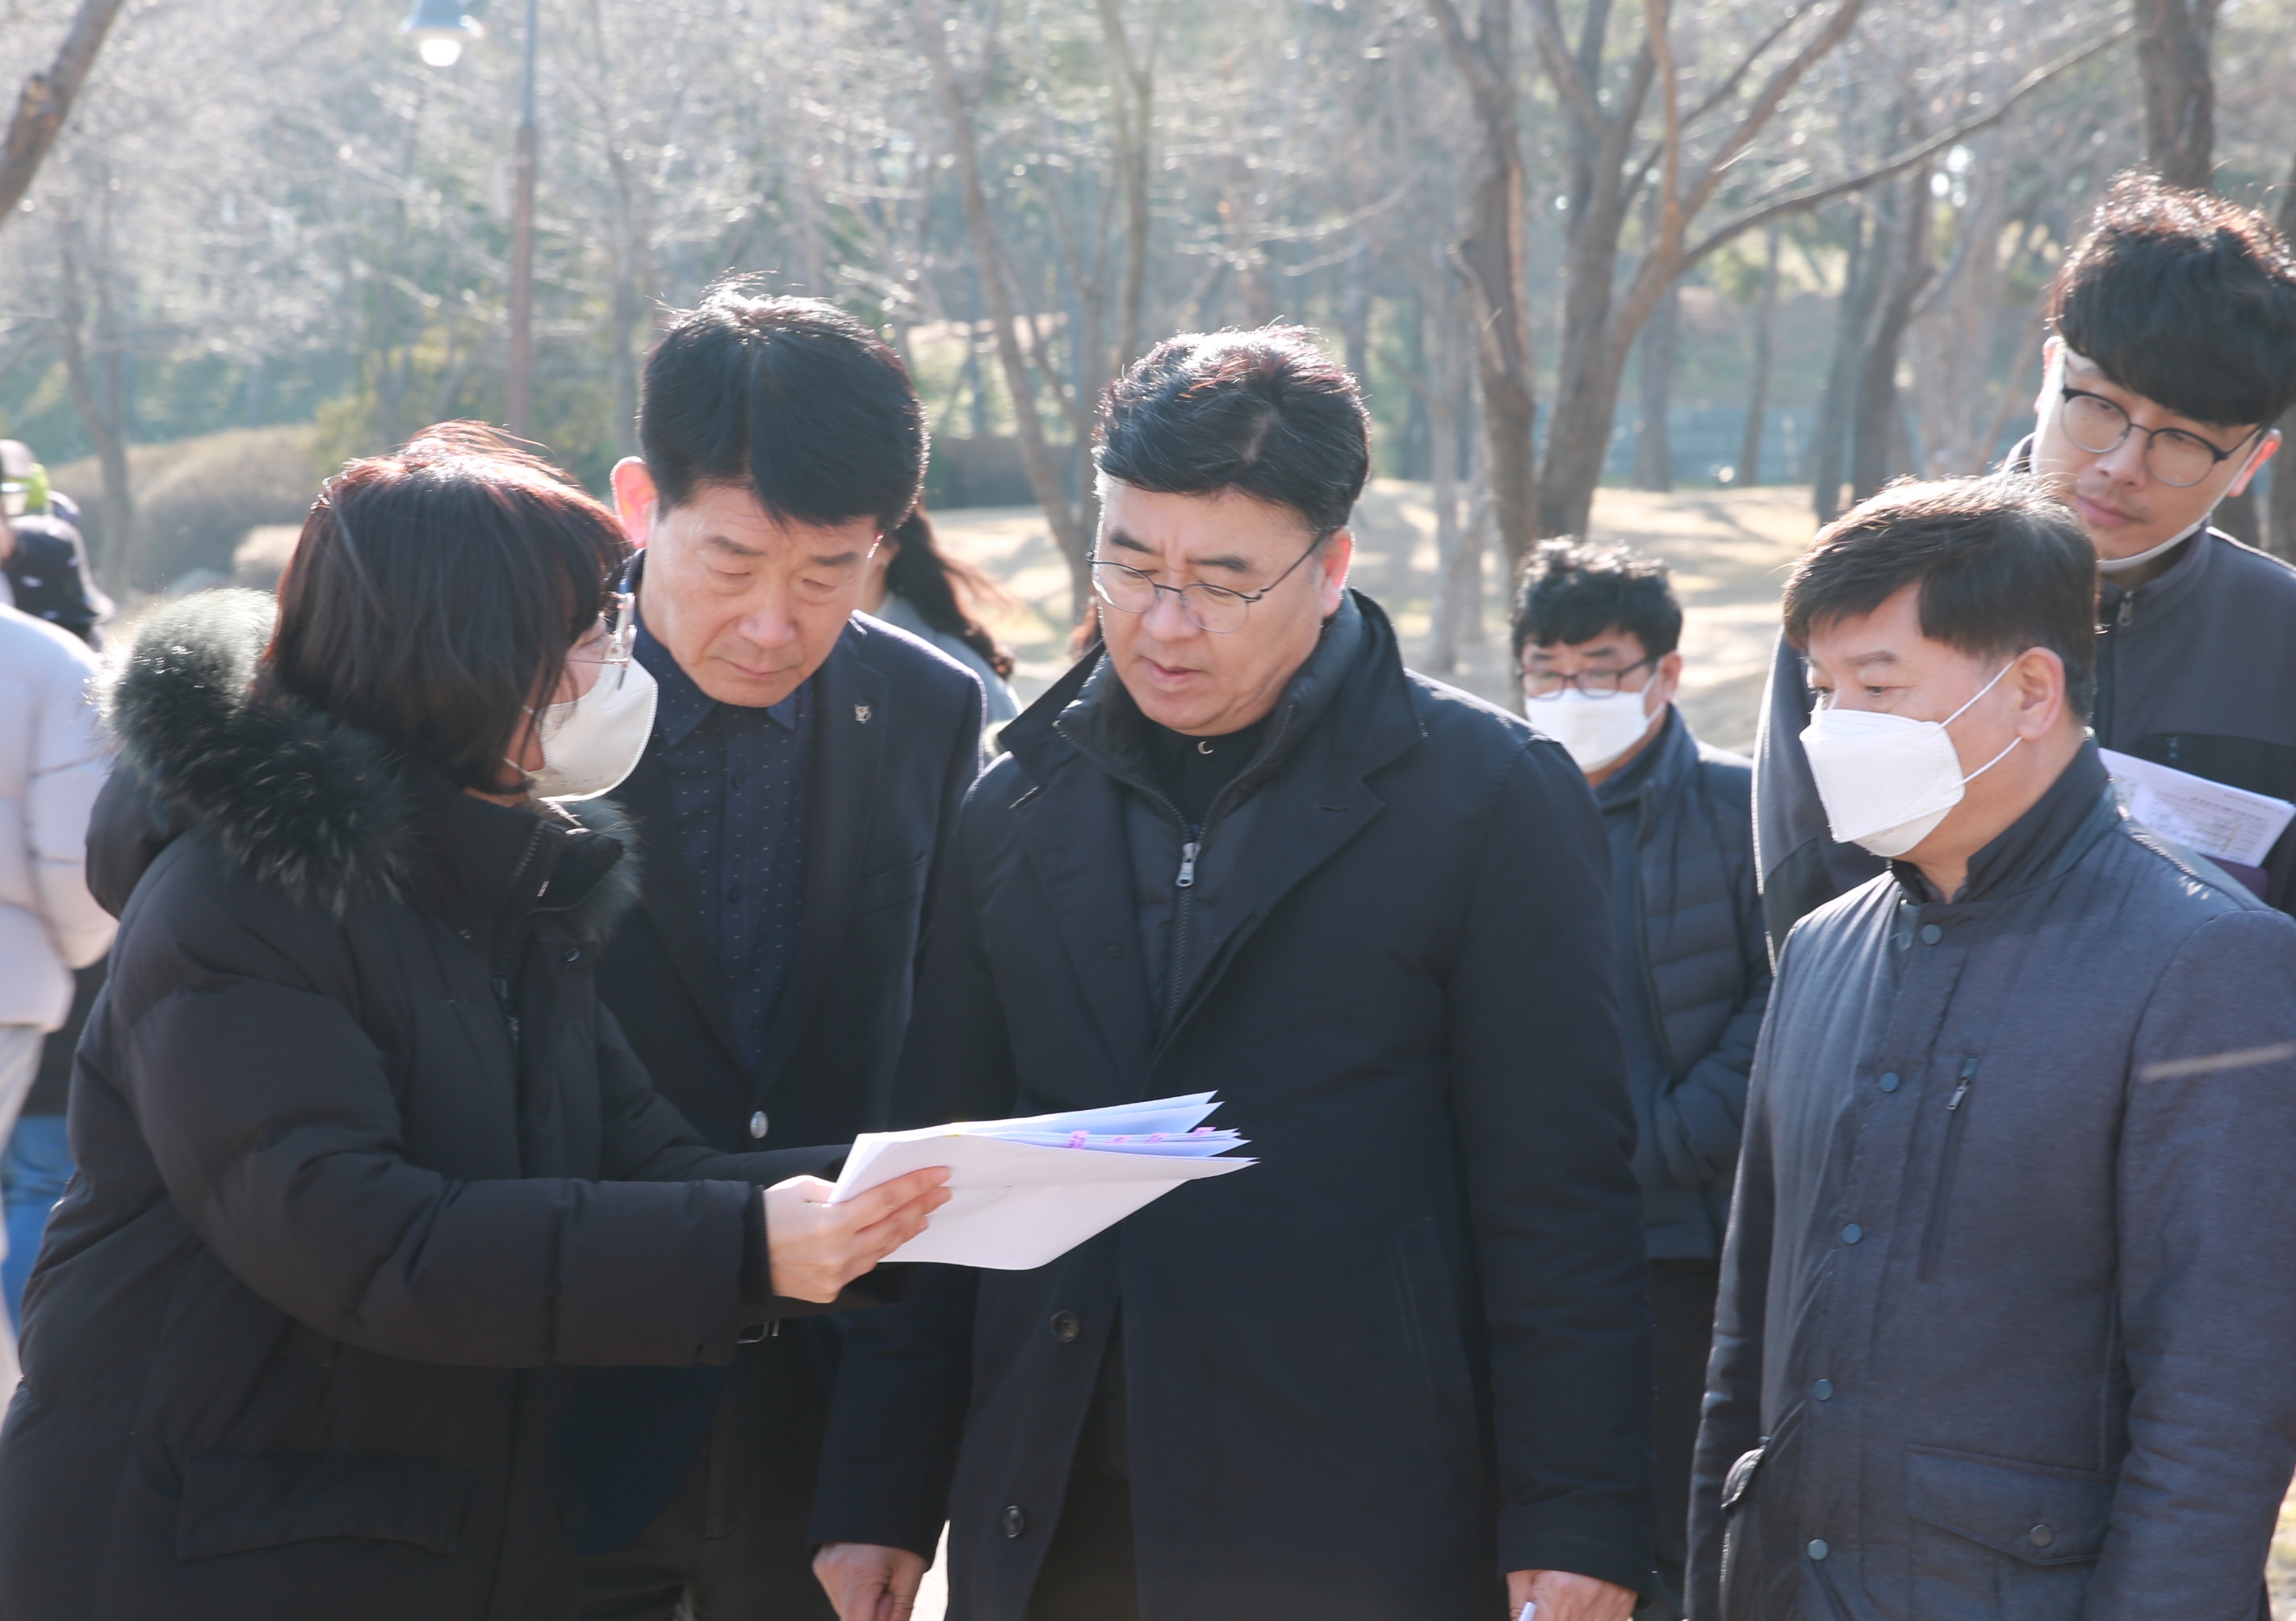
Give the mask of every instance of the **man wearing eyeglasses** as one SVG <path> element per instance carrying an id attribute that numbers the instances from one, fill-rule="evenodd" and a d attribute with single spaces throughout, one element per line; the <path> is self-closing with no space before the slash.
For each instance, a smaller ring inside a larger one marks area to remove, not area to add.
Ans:
<path id="1" fill-rule="evenodd" d="M 2088 237 L 2065 259 L 2053 289 L 2037 429 L 2009 463 L 2049 475 L 2077 514 L 2100 558 L 2098 684 L 2092 730 L 2104 747 L 2238 788 L 2296 801 L 2296 569 L 2210 527 L 2217 504 L 2243 491 L 2280 446 L 2273 423 L 2296 399 L 2296 257 L 2261 215 L 2216 197 L 2131 176 L 2116 184 Z M 1774 950 L 1798 918 L 1882 870 L 1875 857 L 1832 839 L 1800 741 L 1811 706 L 1800 658 L 1781 640 L 1757 744 L 1756 812 L 1764 905 Z M 2296 910 L 2296 829 L 2273 847 L 2263 867 L 2235 873 L 2281 911 Z"/>
<path id="2" fill-rule="evenodd" d="M 1543 544 L 1525 572 L 1513 630 L 1527 717 L 1562 743 L 1594 789 L 1610 847 L 1611 921 L 1628 1077 L 1638 1123 L 1634 1167 L 1641 1191 L 1655 1339 L 1656 1588 L 1638 1621 L 1679 1621 L 1683 1611 L 1691 1476 L 1750 1072 L 1772 978 L 1755 878 L 1750 812 L 1751 761 L 1702 743 L 1673 702 L 1682 677 L 1681 610 L 1663 563 L 1628 552 L 1555 540 Z"/>
<path id="3" fill-rule="evenodd" d="M 1386 615 L 1347 586 L 1350 512 L 1368 471 L 1367 426 L 1356 381 L 1294 329 L 1172 339 L 1111 387 L 1100 419 L 1103 518 L 1093 570 L 1105 639 L 1002 734 L 1010 750 L 973 789 L 956 831 L 897 1091 L 897 1115 L 922 1125 L 1212 1091 L 1259 1163 L 1172 1194 L 1033 1273 L 941 1273 L 849 1331 L 813 1523 L 820 1574 L 845 1621 L 904 1615 L 947 1519 L 952 1612 L 982 1621 L 1483 1621 L 1537 1601 L 1539 1621 L 1625 1621 L 1651 1571 L 1649 1321 L 1607 927 L 1607 850 L 1589 794 L 1566 753 L 1513 716 L 1406 671 Z"/>

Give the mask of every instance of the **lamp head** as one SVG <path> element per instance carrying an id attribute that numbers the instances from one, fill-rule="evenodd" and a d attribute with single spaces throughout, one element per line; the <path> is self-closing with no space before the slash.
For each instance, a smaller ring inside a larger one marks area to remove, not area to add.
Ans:
<path id="1" fill-rule="evenodd" d="M 462 11 L 462 0 L 415 0 L 414 9 L 401 28 L 402 36 L 414 41 L 422 62 L 430 67 L 444 68 L 455 64 L 467 44 L 483 37 L 483 25 Z"/>

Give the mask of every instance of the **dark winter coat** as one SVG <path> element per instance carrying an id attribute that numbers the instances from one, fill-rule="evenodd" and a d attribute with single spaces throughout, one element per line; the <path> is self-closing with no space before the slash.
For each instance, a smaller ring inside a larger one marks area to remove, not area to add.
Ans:
<path id="1" fill-rule="evenodd" d="M 2254 792 L 2296 801 L 2296 568 L 2212 529 L 2189 541 L 2166 571 L 2130 591 L 2104 579 L 2100 585 L 2095 735 L 2106 748 Z M 1780 943 L 1797 918 L 1882 872 L 1882 863 L 1857 846 L 1834 843 L 1800 741 L 1811 706 L 1802 658 L 1781 638 L 1759 720 L 1755 801 L 1764 900 L 1772 943 Z M 2296 912 L 2296 824 L 2276 842 L 2258 879 L 2266 900 L 2283 911 Z"/>
<path id="2" fill-rule="evenodd" d="M 1210 811 L 1191 886 L 1159 926 L 1135 901 L 1136 866 L 1177 876 L 1184 831 L 1145 772 L 1141 716 L 1103 660 L 1085 660 L 1003 733 L 1010 749 L 969 795 L 932 932 L 896 1113 L 909 1118 L 988 1118 L 1215 1089 L 1259 1165 L 1180 1190 L 1040 1270 L 938 1274 L 850 1329 L 815 1517 L 814 1538 L 931 1549 L 947 1510 L 952 1621 L 1020 1621 L 1053 1535 L 1111 1330 L 1121 1313 L 1131 1502 L 1144 1618 L 1195 1621 L 1481 1621 L 1502 1611 L 1501 1571 L 1558 1567 L 1639 1587 L 1650 1572 L 1650 1366 L 1644 1257 L 1606 929 L 1608 854 L 1581 773 L 1520 720 L 1405 670 L 1385 615 L 1351 597 L 1278 706 L 1259 754 Z"/>
<path id="3" fill-rule="evenodd" d="M 599 989 L 661 1092 L 710 1145 L 726 1152 L 842 1141 L 884 1125 L 897 1056 L 910 1013 L 925 903 L 964 793 L 979 773 L 982 695 L 972 675 L 903 632 L 857 616 L 815 675 L 801 939 L 756 1069 L 744 1062 L 694 891 L 719 875 L 688 872 L 678 851 L 668 773 L 652 747 L 615 796 L 629 813 L 647 876 L 644 896 L 616 929 L 600 970 Z M 591 1371 L 581 1377 L 564 1438 L 588 1503 L 585 1548 L 611 1549 L 649 1524 L 674 1494 L 709 1426 L 726 1371 L 701 1368 Z M 791 1328 L 740 1354 L 775 1360 L 771 1446 L 757 1465 L 784 1476 L 787 1501 L 808 1501 L 816 1461 L 809 1442 L 826 1420 L 837 1326 L 827 1319 Z M 805 1583 L 800 1510 L 788 1552 Z"/>
<path id="4" fill-rule="evenodd" d="M 2251 1621 L 2296 1439 L 2296 923 L 2242 890 L 2215 888 L 2118 812 L 2094 749 L 2086 748 L 2038 804 L 1972 859 L 1962 896 L 1937 902 L 1912 868 L 1874 880 L 1807 918 L 1787 941 L 1754 1075 L 1696 1474 L 1691 1613 L 1700 1621 Z"/>
<path id="5" fill-rule="evenodd" d="M 0 1612 L 11 1621 L 221 1621 L 563 1617 L 573 1608 L 572 1512 L 550 1440 L 569 1364 L 725 1361 L 744 1325 L 769 1314 L 756 1184 L 822 1165 L 835 1150 L 729 1158 L 705 1148 L 649 1085 L 590 983 L 596 946 L 635 887 L 611 834 L 480 801 L 298 704 L 248 701 L 249 676 L 269 626 L 268 599 L 223 593 L 190 600 L 148 625 L 114 701 L 122 761 L 91 831 L 92 883 L 123 919 L 111 979 L 84 1038 L 70 1116 L 78 1174 L 53 1217 L 27 1296 L 23 1383 L 0 1431 Z"/>
<path id="6" fill-rule="evenodd" d="M 1637 825 L 1634 905 L 1641 933 L 1620 958 L 1641 973 L 1663 1074 L 1633 1077 L 1638 1127 L 1635 1167 L 1643 1191 L 1647 1241 L 1654 1257 L 1711 1259 L 1719 1254 L 1737 1158 L 1748 1076 L 1768 997 L 1771 976 L 1754 872 L 1751 822 L 1751 761 L 1700 742 L 1678 710 L 1673 710 L 1632 793 Z"/>

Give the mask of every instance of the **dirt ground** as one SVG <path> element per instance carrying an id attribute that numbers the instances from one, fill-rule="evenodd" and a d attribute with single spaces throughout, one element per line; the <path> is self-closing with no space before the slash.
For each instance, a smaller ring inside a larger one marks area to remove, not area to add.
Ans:
<path id="1" fill-rule="evenodd" d="M 1684 710 L 1702 735 L 1722 747 L 1748 749 L 1776 627 L 1776 602 L 1786 571 L 1810 535 L 1808 491 L 1798 486 L 1657 495 L 1606 488 L 1596 496 L 1594 537 L 1628 544 L 1669 560 L 1685 610 Z M 990 622 L 1020 664 L 1015 685 L 1031 699 L 1066 667 L 1070 578 L 1036 508 L 957 509 L 935 517 L 943 545 L 996 579 L 1011 601 Z M 1374 482 L 1359 511 L 1354 584 L 1387 607 L 1405 639 L 1406 660 L 1423 669 L 1430 625 L 1429 603 L 1435 563 L 1434 520 L 1425 484 L 1383 479 Z M 1484 634 L 1463 646 L 1460 667 L 1442 678 L 1511 707 L 1513 692 L 1499 560 L 1487 557 Z"/>
<path id="2" fill-rule="evenodd" d="M 1788 570 L 1814 530 L 1806 487 L 1781 487 L 1655 494 L 1604 488 L 1595 498 L 1593 538 L 1627 544 L 1668 560 L 1685 611 L 1684 711 L 1702 737 L 1719 746 L 1751 752 L 1761 691 L 1775 640 L 1778 597 Z M 990 618 L 993 629 L 1019 661 L 1015 684 L 1025 701 L 1036 696 L 1067 667 L 1070 577 L 1036 508 L 952 510 L 935 518 L 943 545 L 995 578 L 1010 601 Z M 1434 522 L 1427 486 L 1408 480 L 1376 479 L 1359 509 L 1354 584 L 1386 606 L 1404 636 L 1406 661 L 1423 669 L 1430 626 L 1429 600 L 1435 562 Z M 1463 647 L 1461 668 L 1442 677 L 1500 704 L 1515 707 L 1499 562 L 1488 557 L 1484 635 Z M 2296 1493 L 2282 1512 L 2268 1570 L 2276 1617 L 2296 1621 Z M 928 1577 L 914 1621 L 942 1621 L 945 1600 L 938 1566 Z"/>

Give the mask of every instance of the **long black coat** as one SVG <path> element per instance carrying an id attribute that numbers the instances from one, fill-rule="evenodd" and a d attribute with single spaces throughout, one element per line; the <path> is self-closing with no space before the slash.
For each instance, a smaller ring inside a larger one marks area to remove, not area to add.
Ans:
<path id="1" fill-rule="evenodd" d="M 1128 698 L 1087 660 L 1004 732 L 1011 749 L 969 796 L 943 904 L 938 908 L 897 1111 L 905 1118 L 988 1118 L 1216 1088 L 1261 1165 L 1178 1191 L 1051 1265 L 1029 1273 L 941 1273 L 849 1331 L 813 1535 L 931 1551 L 947 1503 L 955 1621 L 1019 1621 L 1057 1522 L 1097 1370 L 1120 1306 L 1142 1614 L 1152 1620 L 1481 1621 L 1501 1610 L 1500 1572 L 1554 1566 L 1637 1587 L 1649 1573 L 1649 1367 L 1642 1237 L 1606 936 L 1607 849 L 1582 777 L 1560 749 L 1489 706 L 1405 672 L 1384 615 L 1351 598 L 1279 708 L 1250 799 L 1208 831 L 1188 913 L 1169 933 L 1141 926 Z M 1160 815 L 1161 869 L 1177 870 L 1180 831 Z"/>
<path id="2" fill-rule="evenodd" d="M 648 879 L 638 904 L 618 925 L 599 972 L 599 990 L 660 1091 L 712 1147 L 726 1151 L 843 1142 L 883 1125 L 915 982 L 924 905 L 964 793 L 979 774 L 982 698 L 976 678 L 904 632 L 856 618 L 816 675 L 801 938 L 757 1070 L 744 1064 L 693 890 L 718 876 L 687 872 L 677 848 L 667 774 L 652 748 L 618 790 Z M 674 1494 L 708 1428 L 725 1371 L 707 1366 L 681 1370 L 600 1370 L 582 1375 L 565 1436 L 588 1507 L 583 1543 L 592 1551 L 615 1547 L 650 1522 Z M 740 1353 L 772 1360 L 775 1448 L 755 1465 L 786 1476 L 785 1499 L 801 1506 L 809 1495 L 816 1459 L 806 1438 L 824 1422 L 835 1350 L 833 1322 L 803 1323 Z M 803 1578 L 802 1508 L 797 1509 L 785 1551 Z"/>
<path id="3" fill-rule="evenodd" d="M 248 675 L 269 626 L 266 598 L 196 597 L 149 625 L 116 701 L 125 765 L 99 807 L 90 856 L 98 894 L 123 915 L 111 978 L 86 1034 L 70 1114 L 78 1174 L 53 1217 L 27 1297 L 23 1382 L 0 1433 L 0 1612 L 12 1621 L 556 1618 L 573 1607 L 572 1510 L 550 1441 L 569 1364 L 726 1361 L 743 1324 L 769 1314 L 755 1184 L 818 1166 L 836 1151 L 728 1158 L 703 1147 L 647 1081 L 589 983 L 597 945 L 631 888 L 611 836 L 476 800 L 305 708 L 246 702 Z"/>

